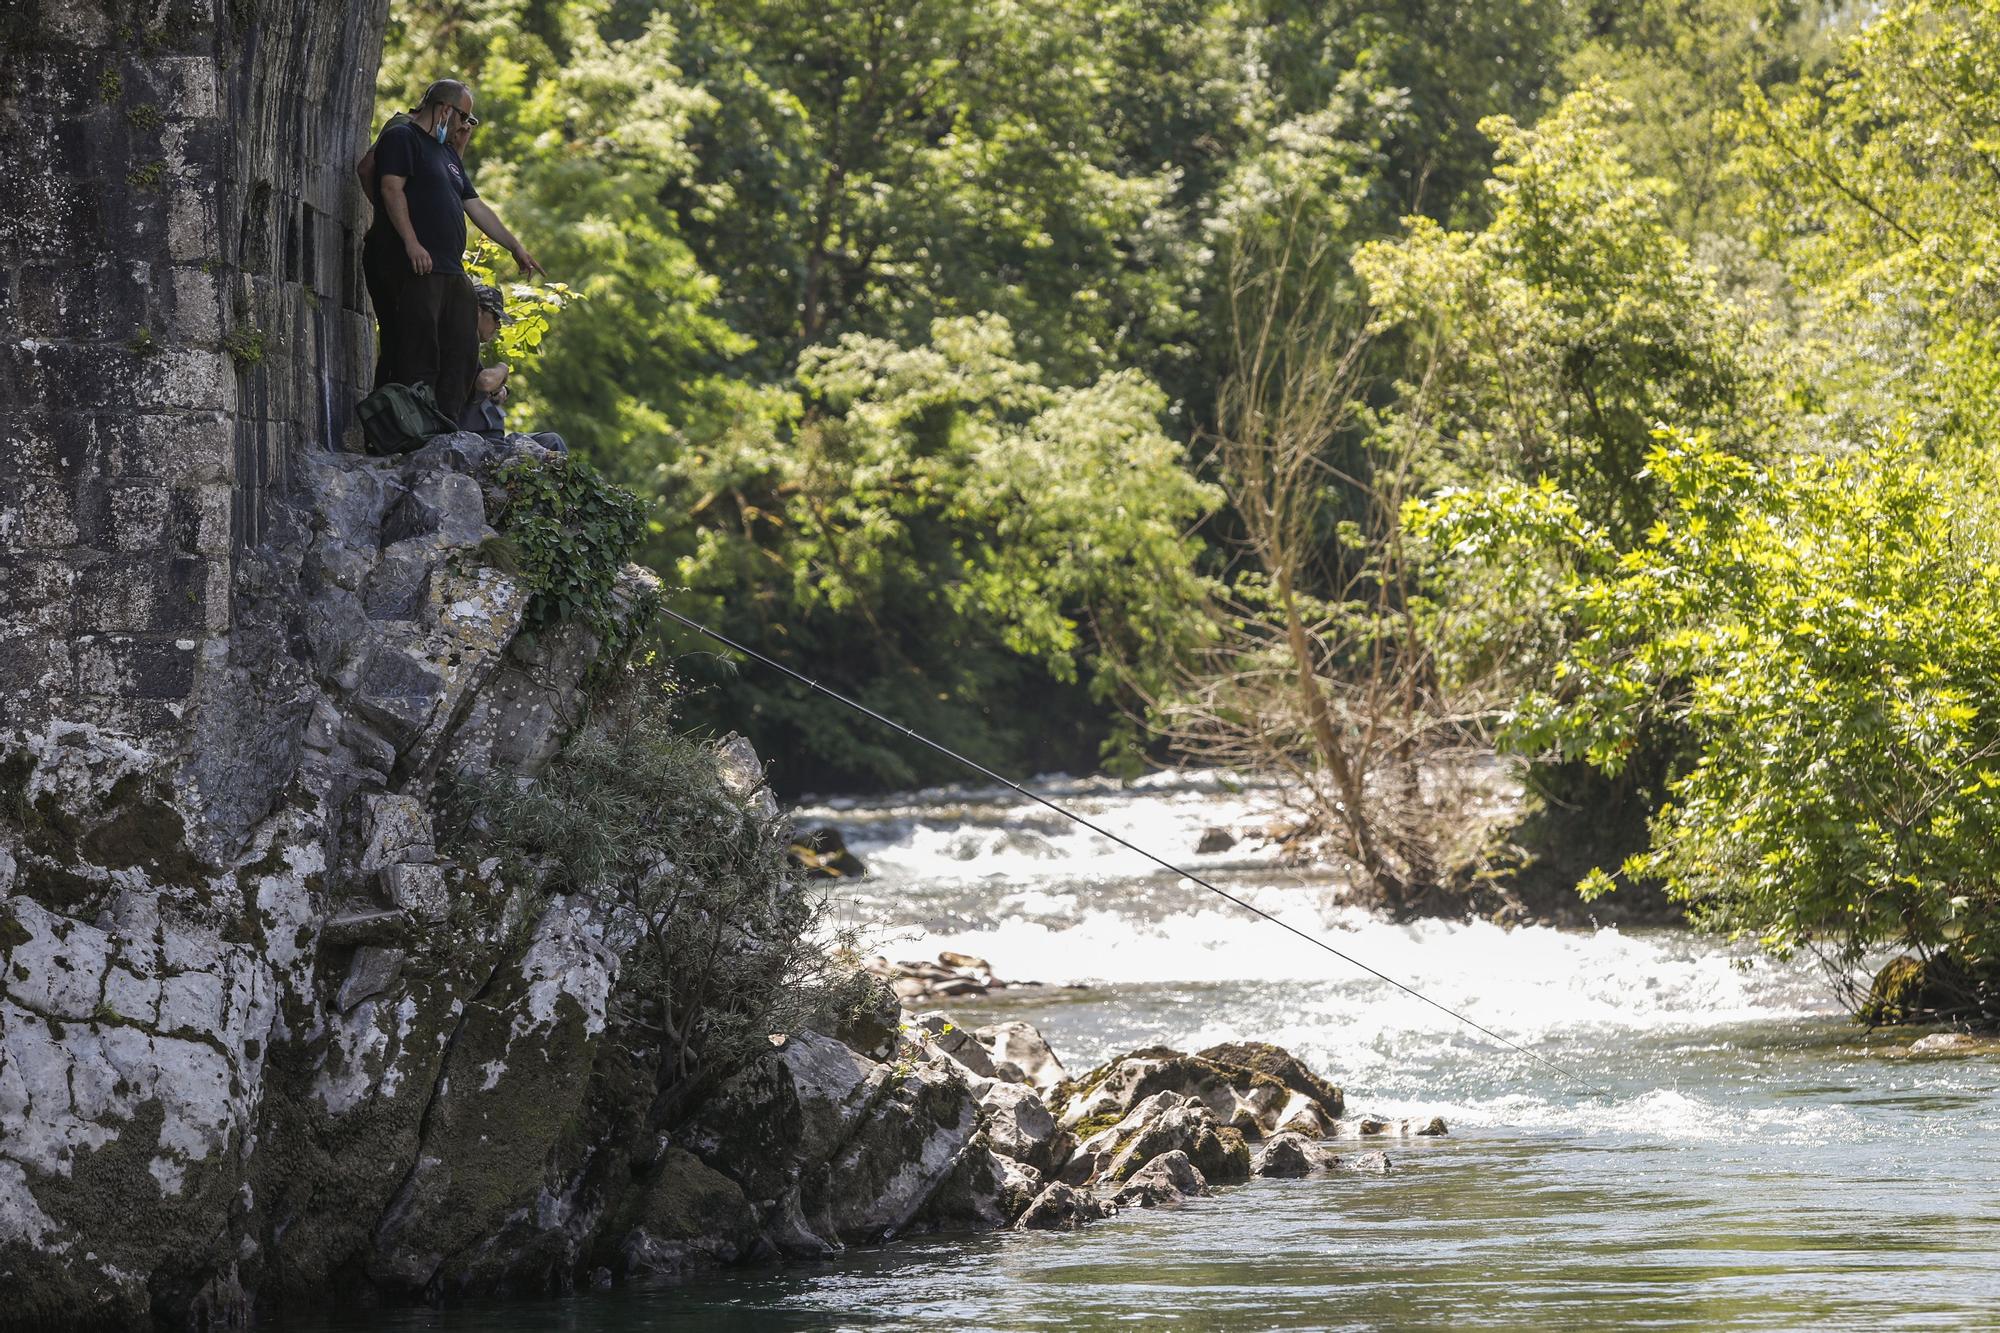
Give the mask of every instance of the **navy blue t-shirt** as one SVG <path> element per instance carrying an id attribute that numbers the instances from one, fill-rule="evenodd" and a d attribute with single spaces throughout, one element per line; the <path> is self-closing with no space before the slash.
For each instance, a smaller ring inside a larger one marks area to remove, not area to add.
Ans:
<path id="1" fill-rule="evenodd" d="M 405 177 L 404 191 L 412 228 L 419 243 L 430 253 L 435 272 L 459 272 L 466 239 L 464 201 L 478 197 L 456 152 L 411 122 L 387 127 L 377 144 L 376 177 Z"/>

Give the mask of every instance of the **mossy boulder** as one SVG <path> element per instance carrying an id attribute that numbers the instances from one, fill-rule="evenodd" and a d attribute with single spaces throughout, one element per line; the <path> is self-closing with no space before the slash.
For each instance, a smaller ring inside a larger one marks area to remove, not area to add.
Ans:
<path id="1" fill-rule="evenodd" d="M 1335 1120 L 1344 1114 L 1344 1094 L 1340 1088 L 1331 1084 L 1282 1047 L 1266 1042 L 1234 1042 L 1212 1046 L 1199 1052 L 1199 1057 L 1219 1065 L 1248 1070 L 1275 1078 L 1294 1092 L 1313 1099 L 1324 1113 Z"/>
<path id="2" fill-rule="evenodd" d="M 1893 959 L 1878 972 L 1858 1016 L 1869 1025 L 1959 1022 L 2000 1025 L 2000 965 L 1976 967 L 1949 953 L 1940 953 L 1924 959 L 1906 954 Z"/>
<path id="3" fill-rule="evenodd" d="M 1122 1055 L 1076 1080 L 1063 1083 L 1052 1095 L 1062 1125 L 1087 1139 L 1093 1127 L 1116 1122 L 1148 1098 L 1165 1091 L 1203 1103 L 1220 1123 L 1257 1140 L 1310 1113 L 1330 1123 L 1341 1114 L 1341 1093 L 1278 1047 L 1248 1044 L 1210 1049 L 1241 1054 L 1279 1072 L 1181 1052 L 1165 1047 L 1149 1047 Z M 1295 1089 L 1280 1074 L 1288 1076 L 1300 1086 Z"/>
<path id="4" fill-rule="evenodd" d="M 638 1206 L 632 1227 L 621 1244 L 625 1276 L 640 1280 L 679 1277 L 696 1268 L 758 1257 L 769 1251 L 758 1229 L 755 1212 L 739 1185 L 682 1148 L 668 1148 Z"/>

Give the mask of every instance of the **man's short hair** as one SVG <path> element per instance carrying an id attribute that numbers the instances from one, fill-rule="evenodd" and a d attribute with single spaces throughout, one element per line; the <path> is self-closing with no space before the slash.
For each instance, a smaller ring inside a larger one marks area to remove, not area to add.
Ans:
<path id="1" fill-rule="evenodd" d="M 462 100 L 470 96 L 471 91 L 468 85 L 461 81 L 453 79 L 440 79 L 427 87 L 416 110 L 420 112 L 429 107 L 443 105 L 455 107 Z"/>

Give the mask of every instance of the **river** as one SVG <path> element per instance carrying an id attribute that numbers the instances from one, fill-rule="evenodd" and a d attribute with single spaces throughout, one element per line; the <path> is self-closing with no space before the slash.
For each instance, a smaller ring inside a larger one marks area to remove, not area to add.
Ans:
<path id="1" fill-rule="evenodd" d="M 872 869 L 841 911 L 893 957 L 926 958 L 947 947 L 987 957 L 1000 976 L 1089 987 L 1020 989 L 951 1010 L 964 1025 L 1021 1017 L 1039 1026 L 1074 1073 L 1132 1046 L 1256 1039 L 1282 1043 L 1346 1089 L 1350 1112 L 1446 1117 L 1450 1137 L 1391 1144 L 1392 1172 L 1255 1182 L 1177 1207 L 1126 1213 L 1079 1233 L 916 1238 L 820 1263 L 733 1272 L 666 1291 L 619 1291 L 522 1306 L 384 1316 L 378 1327 L 627 1330 L 1176 1328 L 1180 1329 L 2000 1327 L 2000 1058 L 1908 1057 L 1909 1031 L 1865 1035 L 1833 1007 L 1819 975 L 1675 931 L 1502 929 L 1481 923 L 1387 924 L 1342 904 L 1336 882 L 1290 871 L 1257 839 L 1206 857 L 1192 852 L 1204 827 L 1254 828 L 1269 822 L 1270 794 L 1168 773 L 1127 788 L 1087 781 L 1053 786 L 1093 819 L 1204 872 L 1243 897 L 1576 1071 L 1584 1088 L 1125 851 L 1009 794 L 936 791 L 887 800 L 830 802 L 801 812 L 802 824 L 837 823 Z"/>

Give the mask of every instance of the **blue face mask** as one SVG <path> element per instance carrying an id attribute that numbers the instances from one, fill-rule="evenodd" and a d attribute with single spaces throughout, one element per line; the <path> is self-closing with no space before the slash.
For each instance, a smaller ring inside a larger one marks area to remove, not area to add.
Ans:
<path id="1" fill-rule="evenodd" d="M 441 115 L 433 131 L 436 142 L 441 145 L 446 143 L 449 133 L 449 115 Z"/>

